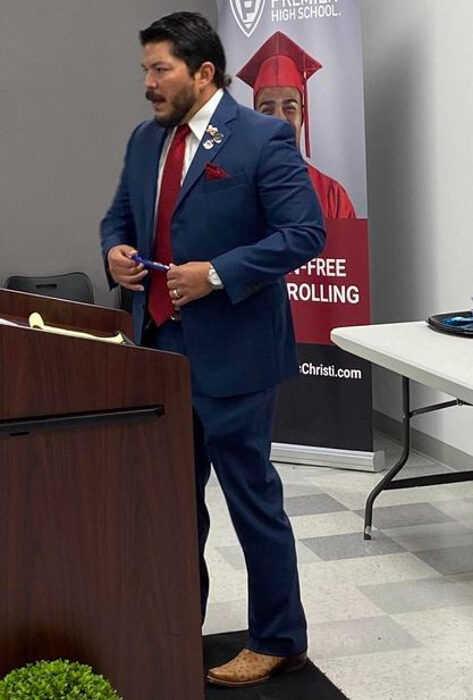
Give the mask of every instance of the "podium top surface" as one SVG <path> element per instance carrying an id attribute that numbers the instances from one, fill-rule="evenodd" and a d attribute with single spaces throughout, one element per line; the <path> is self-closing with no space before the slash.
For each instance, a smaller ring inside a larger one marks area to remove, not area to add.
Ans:
<path id="1" fill-rule="evenodd" d="M 46 325 L 55 325 L 78 330 L 94 332 L 99 335 L 104 334 L 114 334 L 118 331 L 122 332 L 127 338 L 133 340 L 133 328 L 130 314 L 119 309 L 109 308 L 91 304 L 5 289 L 0 288 L 0 317 L 28 325 L 28 318 L 32 312 L 36 312 L 42 315 Z"/>
<path id="2" fill-rule="evenodd" d="M 473 403 L 473 338 L 461 337 L 441 333 L 431 329 L 425 321 L 345 327 L 332 329 L 331 340 L 344 350 L 408 378 L 448 394 L 469 403 Z"/>

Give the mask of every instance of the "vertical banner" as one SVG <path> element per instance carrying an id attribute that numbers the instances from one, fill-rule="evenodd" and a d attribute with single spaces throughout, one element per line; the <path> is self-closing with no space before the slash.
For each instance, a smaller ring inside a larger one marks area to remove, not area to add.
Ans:
<path id="1" fill-rule="evenodd" d="M 303 462 L 324 464 L 323 452 L 371 453 L 372 449 L 371 371 L 369 363 L 348 354 L 331 344 L 329 331 L 338 326 L 370 323 L 369 270 L 361 31 L 359 0 L 218 0 L 218 30 L 226 50 L 229 74 L 233 76 L 231 91 L 239 103 L 291 122 L 326 220 L 327 245 L 323 255 L 289 274 L 286 281 L 294 319 L 300 362 L 300 375 L 281 387 L 274 434 L 273 458 L 283 460 L 296 450 L 306 455 Z M 351 466 L 346 455 L 343 464 Z"/>

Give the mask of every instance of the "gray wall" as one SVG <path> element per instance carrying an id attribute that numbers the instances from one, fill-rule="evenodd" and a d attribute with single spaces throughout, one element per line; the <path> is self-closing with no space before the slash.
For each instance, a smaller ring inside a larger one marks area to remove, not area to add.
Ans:
<path id="1" fill-rule="evenodd" d="M 473 167 L 473 92 L 471 88 L 473 5 L 470 0 L 414 0 L 362 0 L 368 188 L 368 201 L 372 254 L 372 283 L 373 315 L 375 323 L 425 319 L 430 314 L 470 308 L 473 289 L 471 258 L 472 244 L 470 205 Z M 456 408 L 416 419 L 415 426 L 420 431 L 473 455 L 472 408 Z M 400 382 L 389 373 L 376 371 L 374 407 L 387 416 L 400 418 Z M 419 387 L 414 393 L 414 404 L 443 399 L 439 394 Z"/>
<path id="2" fill-rule="evenodd" d="M 0 285 L 9 274 L 46 274 L 81 269 L 92 277 L 97 302 L 109 305 L 115 300 L 108 290 L 99 255 L 97 231 L 98 223 L 110 201 L 118 178 L 125 143 L 133 126 L 152 114 L 143 96 L 138 31 L 161 15 L 177 9 L 169 0 L 3 0 L 0 25 L 0 235 Z M 200 10 L 214 22 L 216 14 L 213 0 L 193 0 L 179 9 Z"/>

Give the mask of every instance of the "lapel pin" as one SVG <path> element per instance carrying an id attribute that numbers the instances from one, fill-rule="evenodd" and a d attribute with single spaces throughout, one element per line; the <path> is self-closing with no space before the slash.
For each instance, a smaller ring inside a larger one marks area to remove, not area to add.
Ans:
<path id="1" fill-rule="evenodd" d="M 203 144 L 204 148 L 208 150 L 208 149 L 212 148 L 215 144 L 219 145 L 222 141 L 225 135 L 219 131 L 218 128 L 213 126 L 210 123 L 206 129 L 205 133 L 209 135 L 210 138 L 206 140 Z"/>

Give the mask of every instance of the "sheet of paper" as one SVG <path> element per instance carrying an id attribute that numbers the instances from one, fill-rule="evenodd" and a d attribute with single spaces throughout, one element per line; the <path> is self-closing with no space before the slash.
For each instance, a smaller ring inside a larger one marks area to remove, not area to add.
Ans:
<path id="1" fill-rule="evenodd" d="M 125 340 L 121 333 L 117 332 L 114 336 L 100 336 L 85 332 L 51 326 L 46 325 L 43 319 L 39 313 L 35 312 L 29 315 L 28 320 L 30 327 L 53 333 L 72 337 L 89 339 L 94 340 L 117 344 L 125 344 Z"/>

